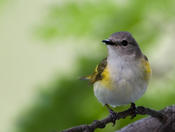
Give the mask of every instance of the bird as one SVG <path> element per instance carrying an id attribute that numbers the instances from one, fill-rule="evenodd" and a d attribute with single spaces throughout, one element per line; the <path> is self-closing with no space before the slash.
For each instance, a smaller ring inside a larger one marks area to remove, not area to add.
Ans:
<path id="1" fill-rule="evenodd" d="M 134 38 L 131 34 L 131 33 L 124 31 L 120 31 L 122 32 L 115 32 L 107 39 L 101 41 L 106 45 L 108 52 L 108 53 L 107 57 L 102 60 L 96 67 L 93 73 L 90 75 L 82 77 L 82 79 L 89 80 L 90 83 L 93 84 L 94 95 L 95 95 L 99 102 L 106 106 L 111 114 L 115 114 L 111 107 L 115 107 L 123 105 L 131 104 L 131 108 L 135 109 L 135 104 L 134 102 L 140 98 L 145 92 L 148 86 L 149 81 L 151 77 L 152 72 L 150 64 L 147 57 L 143 54 L 138 44 Z"/>

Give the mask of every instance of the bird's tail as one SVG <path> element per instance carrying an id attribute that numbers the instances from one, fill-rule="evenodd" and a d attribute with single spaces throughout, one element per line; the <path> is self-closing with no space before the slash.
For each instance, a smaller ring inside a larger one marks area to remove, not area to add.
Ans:
<path id="1" fill-rule="evenodd" d="M 86 80 L 90 81 L 91 79 L 91 75 L 87 75 L 89 76 L 84 76 L 80 77 L 80 80 Z"/>

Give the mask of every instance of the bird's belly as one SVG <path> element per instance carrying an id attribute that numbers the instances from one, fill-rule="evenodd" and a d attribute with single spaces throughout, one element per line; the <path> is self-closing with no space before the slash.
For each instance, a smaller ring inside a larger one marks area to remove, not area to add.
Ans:
<path id="1" fill-rule="evenodd" d="M 111 75 L 111 82 L 110 87 L 106 85 L 103 84 L 102 81 L 97 81 L 94 85 L 94 91 L 95 95 L 99 101 L 103 104 L 108 104 L 114 107 L 120 105 L 128 104 L 135 101 L 142 96 L 145 91 L 147 87 L 147 83 L 142 77 L 140 72 L 136 71 L 133 69 L 120 73 L 120 75 L 116 74 Z M 115 73 L 114 71 L 113 73 Z"/>

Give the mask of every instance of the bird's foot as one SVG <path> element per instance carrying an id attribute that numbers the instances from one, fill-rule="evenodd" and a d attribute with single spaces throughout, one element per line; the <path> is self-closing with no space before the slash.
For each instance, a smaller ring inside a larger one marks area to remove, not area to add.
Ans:
<path id="1" fill-rule="evenodd" d="M 112 118 L 113 127 L 115 125 L 117 117 L 117 112 L 116 112 L 110 108 L 111 107 L 107 104 L 104 106 L 106 106 Z"/>
<path id="2" fill-rule="evenodd" d="M 132 120 L 135 116 L 136 117 L 137 112 L 136 111 L 136 107 L 135 103 L 131 103 L 131 105 L 129 109 L 129 110 L 131 114 L 131 118 Z"/>

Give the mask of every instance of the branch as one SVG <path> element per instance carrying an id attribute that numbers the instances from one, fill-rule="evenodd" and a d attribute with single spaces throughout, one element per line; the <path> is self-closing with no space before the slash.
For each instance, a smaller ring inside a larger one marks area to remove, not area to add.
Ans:
<path id="1" fill-rule="evenodd" d="M 132 123 L 118 131 L 117 132 L 146 132 L 175 132 L 175 105 L 167 107 L 159 112 L 163 113 L 167 118 L 167 121 L 163 124 L 154 118 L 150 117 L 144 118 L 133 123 Z"/>
<path id="2" fill-rule="evenodd" d="M 73 127 L 62 131 L 63 132 L 92 132 L 97 128 L 104 128 L 108 123 L 112 123 L 117 120 L 119 120 L 123 118 L 123 119 L 129 116 L 134 117 L 132 116 L 137 114 L 144 115 L 149 115 L 156 118 L 157 120 L 158 118 L 158 122 L 162 123 L 166 123 L 167 117 L 163 114 L 160 112 L 147 108 L 146 108 L 142 106 L 138 106 L 137 108 L 136 106 L 134 113 L 132 108 L 131 110 L 131 108 L 122 112 L 116 113 L 116 116 L 111 115 L 111 114 L 107 117 L 104 119 L 100 120 L 96 120 L 91 123 L 92 124 L 86 125 L 82 125 Z M 122 129 L 120 132 L 124 132 Z"/>

